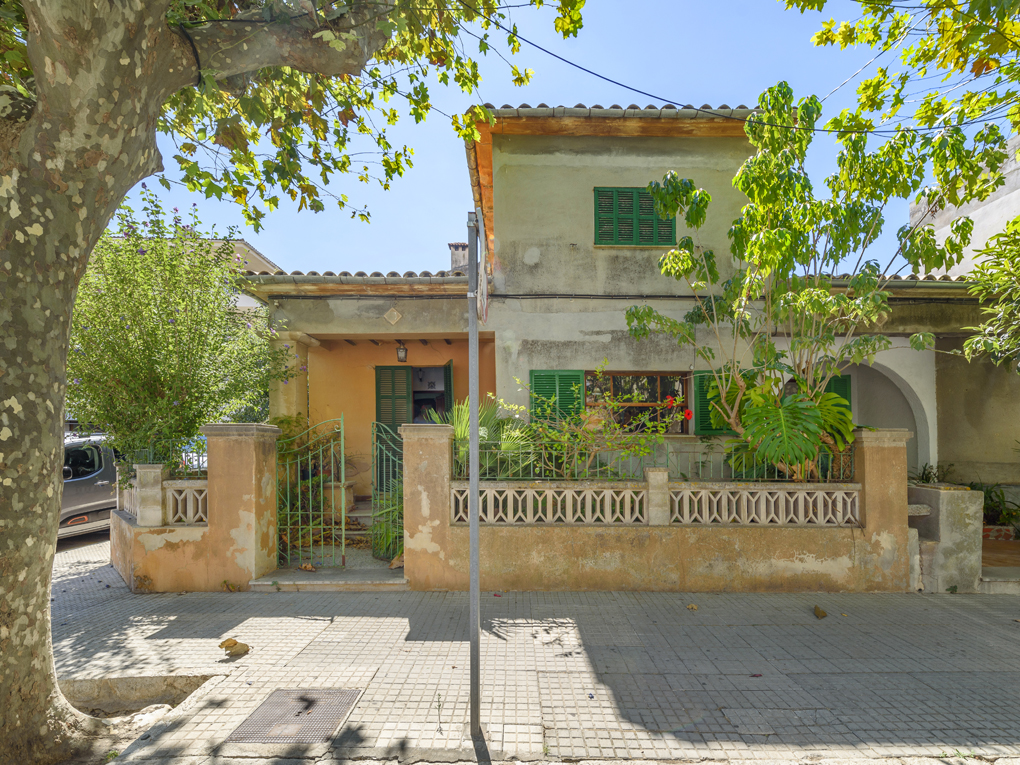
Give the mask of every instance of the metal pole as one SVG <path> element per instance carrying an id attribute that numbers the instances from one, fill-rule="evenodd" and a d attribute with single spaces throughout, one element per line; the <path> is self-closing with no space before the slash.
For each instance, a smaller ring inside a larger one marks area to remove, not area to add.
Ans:
<path id="1" fill-rule="evenodd" d="M 477 221 L 474 213 L 468 213 L 468 290 L 469 374 L 469 533 L 470 559 L 469 608 L 470 660 L 470 731 L 473 738 L 481 738 L 480 707 L 480 593 L 479 548 L 479 383 L 478 321 L 476 292 L 478 283 L 477 242 Z"/>

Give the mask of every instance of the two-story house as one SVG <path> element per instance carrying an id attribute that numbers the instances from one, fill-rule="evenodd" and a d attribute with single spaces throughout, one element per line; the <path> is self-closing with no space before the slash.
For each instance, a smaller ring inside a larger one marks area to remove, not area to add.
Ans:
<path id="1" fill-rule="evenodd" d="M 495 125 L 481 124 L 481 139 L 467 147 L 467 162 L 476 205 L 482 212 L 487 241 L 484 265 L 489 285 L 488 317 L 481 327 L 481 391 L 518 405 L 530 404 L 524 382 L 570 406 L 586 406 L 574 390 L 594 394 L 594 369 L 610 371 L 605 382 L 621 392 L 640 393 L 639 405 L 656 405 L 672 395 L 695 413 L 671 438 L 690 439 L 711 434 L 693 351 L 662 337 L 636 341 L 627 332 L 625 309 L 645 302 L 680 319 L 693 304 L 682 284 L 660 274 L 656 261 L 677 235 L 675 222 L 657 219 L 645 186 L 672 169 L 710 191 L 714 199 L 701 242 L 721 253 L 728 250 L 727 231 L 744 200 L 730 182 L 751 149 L 739 120 L 711 117 L 691 108 L 545 107 L 495 108 Z M 366 272 L 251 274 L 250 290 L 269 304 L 297 361 L 298 376 L 273 390 L 272 407 L 276 415 L 306 414 L 313 423 L 345 415 L 347 450 L 360 465 L 355 493 L 369 493 L 372 422 L 394 429 L 431 407 L 441 410 L 467 394 L 467 278 L 462 271 L 381 274 Z M 961 438 L 975 438 L 967 423 L 986 422 L 989 406 L 997 409 L 996 444 L 1020 438 L 1020 387 L 1009 373 L 909 349 L 908 335 L 928 330 L 950 340 L 980 321 L 979 306 L 967 295 L 965 283 L 945 280 L 896 280 L 891 288 L 893 313 L 881 331 L 894 337 L 894 348 L 881 354 L 873 365 L 848 368 L 839 390 L 851 400 L 855 422 L 915 433 L 908 445 L 909 469 L 938 461 Z M 970 463 L 966 480 L 1005 480 L 1020 470 L 1020 456 L 1002 452 Z M 749 110 L 720 107 L 714 113 L 742 117 Z M 968 387 L 970 378 L 981 381 L 981 391 Z M 464 251 L 454 246 L 454 265 Z"/>

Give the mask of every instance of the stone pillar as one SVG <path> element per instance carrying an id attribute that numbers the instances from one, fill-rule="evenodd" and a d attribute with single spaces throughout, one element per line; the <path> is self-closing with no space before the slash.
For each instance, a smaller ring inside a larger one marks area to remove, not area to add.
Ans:
<path id="1" fill-rule="evenodd" d="M 287 353 L 287 365 L 293 376 L 286 381 L 276 380 L 270 381 L 270 394 L 269 409 L 271 418 L 286 417 L 296 417 L 307 419 L 309 411 L 308 378 L 308 348 L 320 346 L 319 341 L 301 332 L 278 332 L 276 338 L 271 341 L 274 348 L 283 348 Z"/>
<path id="2" fill-rule="evenodd" d="M 926 592 L 941 593 L 954 589 L 960 593 L 977 593 L 980 588 L 984 496 L 982 492 L 971 491 L 967 486 L 943 485 L 917 485 L 909 487 L 909 503 L 927 505 L 930 509 L 929 516 L 910 517 L 910 524 L 918 535 L 921 547 L 927 553 L 922 559 L 922 572 Z"/>
<path id="3" fill-rule="evenodd" d="M 445 425 L 407 425 L 398 428 L 403 440 L 404 540 L 404 574 L 411 590 L 455 589 L 454 580 L 465 579 L 461 588 L 467 587 L 466 565 L 461 576 L 450 565 L 451 552 L 450 528 L 451 516 L 451 484 L 453 427 Z"/>
<path id="4" fill-rule="evenodd" d="M 276 440 L 282 431 L 274 426 L 258 424 L 230 424 L 206 425 L 200 431 L 207 437 L 208 457 L 208 524 L 213 549 L 230 562 L 237 572 L 231 584 L 246 586 L 249 581 L 277 569 L 277 553 Z"/>
<path id="5" fill-rule="evenodd" d="M 133 480 L 136 509 L 136 522 L 138 526 L 151 527 L 164 526 L 163 495 L 162 482 L 166 479 L 168 472 L 165 466 L 160 464 L 142 464 L 134 465 L 135 475 Z"/>
<path id="6" fill-rule="evenodd" d="M 910 585 L 910 557 L 908 525 L 907 470 L 906 443 L 914 434 L 905 429 L 866 430 L 858 428 L 855 432 L 855 482 L 861 484 L 859 499 L 860 520 L 863 527 L 865 541 L 871 545 L 883 578 L 888 584 L 881 589 L 908 590 Z"/>
<path id="7" fill-rule="evenodd" d="M 644 468 L 644 477 L 647 484 L 648 522 L 649 526 L 670 526 L 670 502 L 668 468 Z"/>

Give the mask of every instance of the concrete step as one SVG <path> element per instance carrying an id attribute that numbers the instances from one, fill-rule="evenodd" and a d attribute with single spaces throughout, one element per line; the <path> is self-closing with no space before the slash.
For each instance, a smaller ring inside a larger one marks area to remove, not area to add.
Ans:
<path id="1" fill-rule="evenodd" d="M 250 587 L 251 592 L 400 592 L 409 591 L 409 585 L 407 579 L 402 576 L 398 579 L 392 579 L 381 581 L 369 581 L 354 579 L 339 579 L 319 578 L 311 573 L 308 578 L 301 582 L 273 580 L 267 577 L 268 581 L 258 580 L 251 582 Z"/>
<path id="2" fill-rule="evenodd" d="M 982 576 L 979 582 L 979 592 L 983 594 L 1008 595 L 1020 595 L 1020 579 L 1010 579 L 988 578 Z"/>

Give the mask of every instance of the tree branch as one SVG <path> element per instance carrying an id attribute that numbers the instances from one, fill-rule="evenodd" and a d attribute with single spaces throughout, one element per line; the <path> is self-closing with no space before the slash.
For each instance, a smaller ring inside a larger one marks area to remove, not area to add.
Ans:
<path id="1" fill-rule="evenodd" d="M 305 72 L 331 76 L 344 74 L 357 75 L 388 39 L 388 33 L 378 28 L 377 21 L 385 17 L 394 6 L 391 2 L 355 2 L 348 12 L 327 23 L 319 25 L 310 16 L 288 17 L 266 23 L 261 17 L 247 23 L 240 19 L 229 22 L 211 22 L 186 30 L 198 53 L 199 61 L 192 65 L 192 76 L 197 74 L 196 66 L 200 66 L 203 74 L 210 73 L 217 80 L 223 80 L 267 67 L 286 66 Z M 332 46 L 324 37 L 314 37 L 322 33 L 330 33 L 334 39 Z M 185 41 L 183 48 L 188 58 L 192 57 L 189 43 Z"/>

